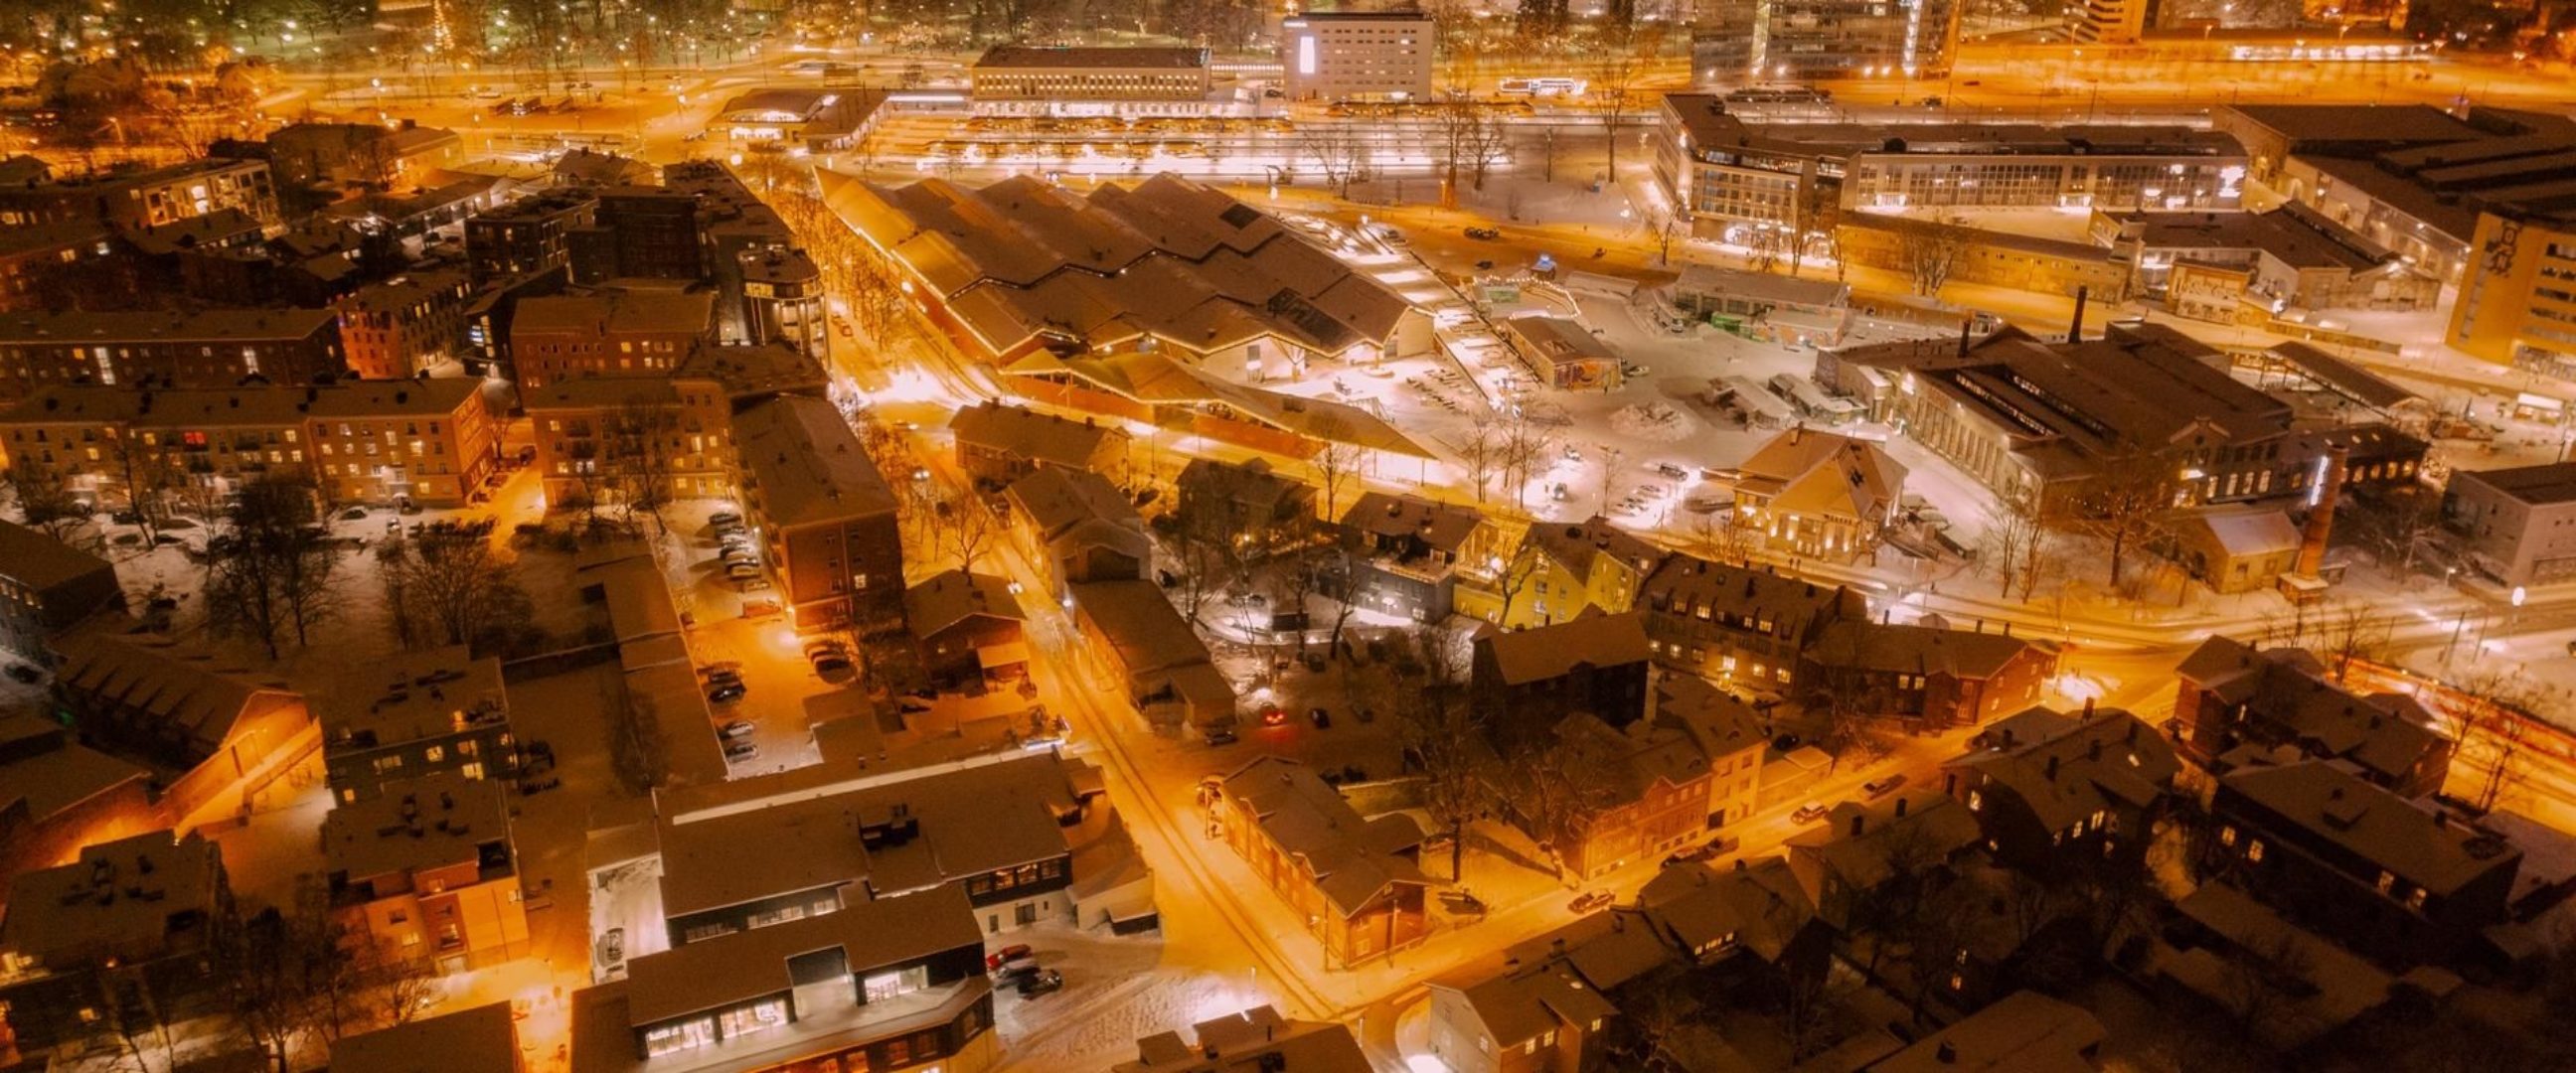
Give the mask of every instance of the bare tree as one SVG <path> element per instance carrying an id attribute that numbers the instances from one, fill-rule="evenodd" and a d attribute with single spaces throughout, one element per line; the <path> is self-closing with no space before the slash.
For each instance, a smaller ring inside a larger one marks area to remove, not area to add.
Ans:
<path id="1" fill-rule="evenodd" d="M 1432 105 L 1436 142 L 1433 148 L 1442 170 L 1442 204 L 1454 207 L 1462 176 L 1472 188 L 1482 191 L 1492 166 L 1502 158 L 1508 145 L 1508 129 L 1490 109 L 1460 90 L 1450 90 L 1446 97 Z"/>
<path id="2" fill-rule="evenodd" d="M 213 628 L 259 641 L 274 660 L 283 634 L 291 628 L 298 644 L 309 644 L 310 630 L 326 617 L 339 555 L 317 522 L 314 486 L 300 478 L 264 477 L 245 485 L 237 502 L 224 515 L 218 532 L 208 540 L 206 604 Z"/>
<path id="3" fill-rule="evenodd" d="M 1516 749 L 1506 761 L 1509 781 L 1518 791 L 1509 798 L 1506 806 L 1519 817 L 1527 833 L 1541 845 L 1561 878 L 1573 850 L 1587 839 L 1594 824 L 1612 802 L 1614 781 L 1602 768 L 1596 756 L 1585 750 L 1560 741 Z"/>
<path id="4" fill-rule="evenodd" d="M 1297 136 L 1300 146 L 1315 163 L 1338 197 L 1347 199 L 1351 185 L 1368 179 L 1368 150 L 1361 138 L 1347 125 L 1327 122 L 1299 123 Z"/>
<path id="5" fill-rule="evenodd" d="M 1822 240 L 1829 256 L 1839 264 L 1840 193 L 1838 184 L 1828 184 L 1814 174 L 1810 164 L 1810 170 L 1801 176 L 1791 201 L 1792 218 L 1789 275 L 1796 279 L 1802 266 L 1803 257 L 1812 243 Z"/>
<path id="6" fill-rule="evenodd" d="M 524 647 L 533 605 L 490 540 L 494 522 L 488 518 L 469 521 L 439 521 L 415 526 L 410 536 L 389 541 L 377 552 L 394 618 L 408 624 L 396 627 L 406 643 L 425 646 L 467 644 L 484 651 L 506 651 Z"/>
<path id="7" fill-rule="evenodd" d="M 1515 507 L 1526 511 L 1526 485 L 1531 478 L 1546 471 L 1552 466 L 1558 445 L 1556 433 L 1551 427 L 1535 420 L 1521 407 L 1514 407 L 1501 420 L 1501 457 L 1504 479 L 1513 490 Z"/>
<path id="8" fill-rule="evenodd" d="M 161 525 L 169 516 L 167 494 L 174 486 L 172 472 L 156 446 L 144 442 L 141 434 L 111 428 L 103 442 L 103 454 L 117 477 L 125 494 L 128 510 L 138 519 L 137 523 L 147 544 L 156 541 Z"/>
<path id="9" fill-rule="evenodd" d="M 1964 258 L 1969 246 L 1966 228 L 1953 218 L 1936 221 L 1906 221 L 1898 236 L 1898 258 L 1916 294 L 1934 297 L 1945 286 Z"/>
<path id="10" fill-rule="evenodd" d="M 1490 423 L 1479 421 L 1469 430 L 1465 443 L 1456 446 L 1478 504 L 1484 503 L 1490 483 L 1503 467 L 1503 447 L 1501 435 Z"/>
<path id="11" fill-rule="evenodd" d="M 70 487 L 59 469 L 22 457 L 6 472 L 6 482 L 18 507 L 22 523 L 67 544 L 90 519 L 88 512 L 81 508 L 82 500 Z"/>
<path id="12" fill-rule="evenodd" d="M 2115 589 L 2121 584 L 2127 557 L 2163 534 L 2176 508 L 2177 482 L 2175 465 L 2165 452 L 2129 445 L 2105 460 L 2101 472 L 2085 483 L 2076 496 L 2075 526 L 2107 544 L 2109 579 Z"/>
<path id="13" fill-rule="evenodd" d="M 2458 754 L 2476 777 L 2475 787 L 2466 800 L 2481 812 L 2495 807 L 2509 788 L 2522 782 L 2528 775 L 2529 759 L 2526 753 L 2534 735 L 2533 714 L 2537 700 L 2528 677 L 2516 668 L 2485 664 L 2451 682 L 2461 705 Z"/>
<path id="14" fill-rule="evenodd" d="M 1358 479 L 1367 457 L 1366 449 L 1349 441 L 1355 434 L 1346 421 L 1334 416 L 1325 416 L 1316 422 L 1311 436 L 1321 441 L 1321 446 L 1309 459 L 1324 493 L 1323 518 L 1327 523 L 1340 517 L 1339 498 L 1345 486 Z"/>
<path id="15" fill-rule="evenodd" d="M 931 512 L 941 548 L 957 557 L 960 567 L 971 572 L 977 567 L 994 542 L 1005 534 L 1005 525 L 987 502 L 971 490 L 940 500 Z"/>
<path id="16" fill-rule="evenodd" d="M 676 496 L 675 471 L 683 450 L 679 415 L 674 408 L 643 399 L 631 399 L 601 417 L 601 468 L 626 516 L 627 528 L 636 529 L 638 516 L 651 518 L 657 530 L 664 528 L 660 511 Z"/>
<path id="17" fill-rule="evenodd" d="M 1685 529 L 1688 545 L 1693 554 L 1709 561 L 1744 566 L 1760 544 L 1762 535 L 1759 529 L 1741 523 L 1740 517 L 1730 510 L 1691 512 Z"/>
<path id="18" fill-rule="evenodd" d="M 1996 508 L 1982 537 L 1983 565 L 1994 574 L 2003 596 L 2009 599 L 2018 587 L 2020 600 L 2029 601 L 2042 576 L 2055 561 L 2057 534 L 2036 493 L 2026 491 L 1996 497 Z"/>
<path id="19" fill-rule="evenodd" d="M 1422 772 L 1421 804 L 1433 823 L 1449 832 L 1452 881 L 1462 879 L 1464 841 L 1469 824 L 1490 814 L 1500 800 L 1499 765 L 1485 739 L 1483 716 L 1459 694 L 1460 683 L 1449 648 L 1427 632 L 1417 635 L 1413 653 L 1400 663 L 1387 699 L 1393 707 L 1398 742 L 1408 761 Z"/>
<path id="20" fill-rule="evenodd" d="M 1597 114 L 1605 133 L 1607 179 L 1610 185 L 1616 186 L 1620 128 L 1631 120 L 1636 105 L 1635 90 L 1647 71 L 1635 45 L 1623 29 L 1600 47 L 1605 50 L 1590 87 L 1599 102 Z"/>

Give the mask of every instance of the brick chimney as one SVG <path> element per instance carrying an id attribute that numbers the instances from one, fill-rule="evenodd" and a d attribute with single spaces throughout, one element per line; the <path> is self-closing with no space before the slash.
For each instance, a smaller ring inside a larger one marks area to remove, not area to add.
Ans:
<path id="1" fill-rule="evenodd" d="M 2319 577 L 2332 527 L 2333 516 L 2347 472 L 2349 448 L 2341 443 L 2329 448 L 2324 469 L 2319 476 L 2314 501 L 2304 527 L 2303 537 L 2293 571 L 2300 578 L 2314 580 Z"/>

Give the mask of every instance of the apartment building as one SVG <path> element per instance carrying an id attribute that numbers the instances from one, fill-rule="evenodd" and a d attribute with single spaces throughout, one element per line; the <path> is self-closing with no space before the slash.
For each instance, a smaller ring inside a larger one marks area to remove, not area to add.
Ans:
<path id="1" fill-rule="evenodd" d="M 1001 44 L 988 49 L 969 69 L 971 94 L 977 114 L 1012 115 L 1089 115 L 1194 116 L 1208 114 L 1212 87 L 1207 49 L 1180 47 L 1045 47 Z"/>
<path id="2" fill-rule="evenodd" d="M 103 297 L 121 294 L 132 287 L 133 266 L 111 228 L 103 222 L 79 219 L 16 225 L 0 236 L 0 314 L 63 304 L 63 298 L 76 294 Z"/>
<path id="3" fill-rule="evenodd" d="M 1639 613 L 1591 614 L 1562 623 L 1487 634 L 1474 641 L 1469 687 L 1470 700 L 1485 717 L 1488 732 L 1505 755 L 1543 746 L 1555 726 L 1569 713 L 1586 713 L 1622 730 L 1649 713 L 1650 647 Z"/>
<path id="4" fill-rule="evenodd" d="M 1251 558 L 1294 549 L 1307 541 L 1320 523 L 1316 486 L 1274 469 L 1265 461 L 1256 459 L 1238 464 L 1211 458 L 1191 458 L 1174 480 L 1176 511 L 1184 525 L 1201 527 L 1200 539 L 1230 539 Z"/>
<path id="5" fill-rule="evenodd" d="M 1330 1021 L 1292 1021 L 1284 1018 L 1271 1006 L 1261 1005 L 1236 1013 L 1197 1022 L 1192 1027 L 1196 1041 L 1185 1040 L 1178 1031 L 1163 1031 L 1137 1040 L 1138 1059 L 1111 1067 L 1108 1073 L 1233 1073 L 1244 1070 L 1275 1070 L 1299 1073 L 1370 1073 L 1373 1067 L 1349 1027 Z"/>
<path id="6" fill-rule="evenodd" d="M 1003 493 L 1025 525 L 1018 532 L 1033 560 L 1053 565 L 1046 575 L 1059 599 L 1073 583 L 1142 579 L 1154 553 L 1146 524 L 1132 499 L 1107 479 L 1093 472 L 1047 467 L 1014 481 Z"/>
<path id="7" fill-rule="evenodd" d="M 595 191 L 559 188 L 480 212 L 466 221 L 464 231 L 469 272 L 477 285 L 505 277 L 536 274 L 571 266 L 573 235 L 594 225 L 599 203 Z"/>
<path id="8" fill-rule="evenodd" d="M 262 227 L 275 227 L 282 221 L 269 166 L 263 161 L 211 158 L 137 171 L 114 171 L 78 179 L 43 178 L 33 182 L 0 186 L 0 226 L 13 227 L 76 220 L 97 220 L 127 233 L 231 210 L 242 213 Z"/>
<path id="9" fill-rule="evenodd" d="M 327 183 L 343 188 L 408 190 L 435 183 L 444 168 L 464 157 L 464 141 L 455 130 L 420 126 L 408 119 L 392 126 L 376 123 L 295 122 L 273 131 L 265 138 L 278 181 L 295 188 Z"/>
<path id="10" fill-rule="evenodd" d="M 2504 922 L 2524 853 L 2503 838 L 2429 809 L 2326 760 L 2248 767 L 2222 775 L 2209 810 L 2219 830 L 2207 853 L 2248 892 L 2343 943 L 2392 965 L 2450 961 L 2484 946 L 2484 930 Z"/>
<path id="11" fill-rule="evenodd" d="M 1434 19 L 1424 11 L 1313 11 L 1290 15 L 1280 22 L 1281 61 L 1289 94 L 1295 100 L 1351 101 L 1428 99 L 1432 93 L 1436 30 Z"/>
<path id="12" fill-rule="evenodd" d="M 1690 734 L 1707 763 L 1711 778 L 1705 815 L 1708 828 L 1721 828 L 1748 820 L 1760 806 L 1761 768 L 1774 736 L 1765 713 L 1699 676 L 1667 673 L 1656 679 L 1652 719 L 1658 727 L 1674 727 Z"/>
<path id="13" fill-rule="evenodd" d="M 2043 685 L 2056 673 L 2057 651 L 2051 644 L 1999 634 L 1953 630 L 1927 625 L 1845 620 L 1826 626 L 1798 661 L 1799 688 L 1813 703 L 1835 705 L 1927 732 L 1981 724 L 2037 702 Z M 1786 668 L 1780 671 L 1782 686 L 1791 685 Z"/>
<path id="14" fill-rule="evenodd" d="M 1341 518 L 1339 526 L 1344 551 L 1342 572 L 1331 581 L 1338 596 L 1361 607 L 1422 622 L 1443 622 L 1455 610 L 1455 592 L 1461 576 L 1489 577 L 1504 551 L 1504 530 L 1477 509 L 1404 495 L 1371 491 L 1363 494 Z"/>
<path id="15" fill-rule="evenodd" d="M 62 1047 L 65 1058 L 126 1031 L 141 1035 L 225 1008 L 209 958 L 234 905 L 219 845 L 194 833 L 183 836 L 166 829 L 81 848 L 78 861 L 11 877 L 7 916 L 0 919 L 0 1013 L 19 1054 L 41 1057 Z"/>
<path id="16" fill-rule="evenodd" d="M 497 469 L 498 431 L 473 380 L 357 382 L 319 387 L 285 386 L 157 391 L 101 386 L 54 387 L 0 414 L 0 442 L 10 466 L 31 465 L 54 470 L 72 489 L 100 502 L 134 503 L 137 496 L 179 501 L 207 511 L 251 480 L 277 472 L 310 478 L 324 497 L 341 502 L 458 506 L 470 501 Z"/>
<path id="17" fill-rule="evenodd" d="M 393 785 L 443 774 L 506 785 L 520 767 L 519 752 L 509 724 L 509 702 L 498 659 L 475 659 L 464 645 L 457 645 L 406 653 L 340 674 L 317 705 L 323 726 L 326 781 L 341 804 L 377 799 Z"/>
<path id="18" fill-rule="evenodd" d="M 337 1073 L 419 1073 L 427 1061 L 445 1063 L 459 1069 L 487 1070 L 491 1073 L 528 1073 L 528 1055 L 522 1051 L 511 1002 L 497 1001 L 451 1013 L 411 1021 L 381 1029 L 342 1036 L 329 1043 L 329 1068 Z"/>
<path id="19" fill-rule="evenodd" d="M 230 387 L 255 377 L 267 383 L 310 384 L 347 374 L 337 314 L 330 309 L 209 309 L 195 312 L 21 312 L 0 317 L 0 400 L 22 399 L 48 386 L 81 383 L 128 387 L 145 386 L 200 388 Z"/>
<path id="20" fill-rule="evenodd" d="M 401 379 L 428 372 L 456 355 L 465 338 L 465 308 L 473 291 L 468 277 L 460 272 L 434 271 L 407 275 L 363 286 L 334 305 L 339 313 L 344 362 L 354 376 L 369 379 Z"/>
<path id="21" fill-rule="evenodd" d="M 677 374 L 667 379 L 585 378 L 567 380 L 522 393 L 537 451 L 534 461 L 550 507 L 605 505 L 635 501 L 648 483 L 660 483 L 659 496 L 671 498 L 720 498 L 732 495 L 735 464 L 729 401 L 720 383 L 708 378 Z"/>
<path id="22" fill-rule="evenodd" d="M 1226 842 L 1251 867 L 1255 875 L 1301 917 L 1331 963 L 1350 967 L 1414 945 L 1428 938 L 1430 925 L 1426 902 L 1431 880 L 1418 869 L 1423 833 L 1415 820 L 1401 812 L 1365 819 L 1312 769 L 1293 759 L 1265 755 L 1216 781 L 1209 808 Z"/>
<path id="23" fill-rule="evenodd" d="M 511 786 L 450 771 L 391 783 L 379 797 L 337 803 L 323 819 L 321 835 L 331 912 L 347 929 L 346 944 L 372 943 L 400 958 L 430 963 L 441 975 L 496 965 L 525 955 L 529 948 L 528 926 L 509 819 Z"/>
<path id="24" fill-rule="evenodd" d="M 1799 652 L 1812 643 L 1822 628 L 1834 622 L 1867 618 L 1863 595 L 1840 586 L 1822 586 L 1761 568 L 1731 566 L 1677 553 L 1667 558 L 1644 578 L 1637 602 L 1654 657 L 1660 665 L 1745 689 L 1776 690 L 1778 670 L 1794 667 Z"/>
<path id="25" fill-rule="evenodd" d="M 479 378 L 448 378 L 419 380 L 359 381 L 301 391 L 322 494 L 332 502 L 386 505 L 461 506 L 488 496 L 488 489 L 500 476 L 500 426 L 484 399 Z"/>
<path id="26" fill-rule="evenodd" d="M 903 557 L 893 492 L 836 407 L 823 399 L 783 395 L 754 405 L 734 416 L 737 485 L 749 518 L 766 546 L 766 567 L 772 572 L 792 622 L 800 631 L 848 627 L 864 634 L 900 629 L 903 622 Z"/>
<path id="27" fill-rule="evenodd" d="M 1114 481 L 1124 478 L 1131 438 L 1123 428 L 1089 419 L 1079 420 L 987 400 L 957 411 L 950 423 L 959 467 L 982 485 L 993 488 L 1003 487 L 1045 466 L 1090 472 Z"/>
<path id="28" fill-rule="evenodd" d="M 0 715 L 0 875 L 23 875 L 75 857 L 82 847 L 109 841 L 152 823 L 152 770 L 80 744 L 69 728 L 30 709 Z"/>
<path id="29" fill-rule="evenodd" d="M 635 290 L 596 294 L 530 297 L 519 301 L 510 326 L 511 375 L 522 393 L 577 377 L 667 377 L 700 346 L 715 339 L 715 295 L 704 291 Z"/>
<path id="30" fill-rule="evenodd" d="M 2454 743 L 2439 730 L 2436 716 L 2413 698 L 2395 693 L 2359 695 L 2334 682 L 2322 662 L 2302 648 L 2262 649 L 2217 636 L 2203 642 L 2176 669 L 2179 685 L 2174 711 L 2182 752 L 2197 764 L 2222 771 L 2268 758 L 2285 745 L 2303 756 L 2347 762 L 2371 782 L 2412 798 L 2438 792 L 2449 773 Z"/>
<path id="31" fill-rule="evenodd" d="M 92 553 L 74 548 L 45 533 L 10 522 L 0 520 L 0 652 L 39 666 L 50 662 L 48 642 L 94 614 L 124 607 L 124 595 L 114 565 Z"/>
<path id="32" fill-rule="evenodd" d="M 1942 764 L 1942 788 L 1976 816 L 1992 858 L 2011 867 L 2044 875 L 2063 874 L 2104 859 L 2142 861 L 2156 823 L 2172 799 L 2181 764 L 2170 741 L 2135 715 L 2115 709 L 2093 710 L 2089 702 L 2080 715 L 2033 707 L 1990 724 L 1971 740 L 1967 753 Z"/>
<path id="33" fill-rule="evenodd" d="M 735 255 L 735 273 L 741 280 L 739 341 L 750 344 L 780 343 L 793 346 L 819 361 L 829 361 L 832 327 L 825 303 L 825 291 L 820 269 L 802 248 L 771 248 L 742 250 Z"/>
<path id="34" fill-rule="evenodd" d="M 1632 607 L 1642 581 L 1663 557 L 1662 550 L 1597 515 L 1581 523 L 1534 523 L 1527 529 L 1515 550 L 1486 578 L 1462 578 L 1455 595 L 1457 611 L 1491 622 L 1508 630 L 1571 620 L 1590 608 L 1615 615 Z"/>

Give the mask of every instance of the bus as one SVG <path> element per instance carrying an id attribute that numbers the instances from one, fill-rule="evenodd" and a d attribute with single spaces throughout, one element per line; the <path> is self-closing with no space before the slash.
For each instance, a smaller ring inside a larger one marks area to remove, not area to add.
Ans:
<path id="1" fill-rule="evenodd" d="M 1579 78 L 1551 77 L 1511 77 L 1502 79 L 1498 86 L 1498 93 L 1505 96 L 1545 97 L 1550 96 L 1579 96 L 1588 90 L 1588 81 Z"/>

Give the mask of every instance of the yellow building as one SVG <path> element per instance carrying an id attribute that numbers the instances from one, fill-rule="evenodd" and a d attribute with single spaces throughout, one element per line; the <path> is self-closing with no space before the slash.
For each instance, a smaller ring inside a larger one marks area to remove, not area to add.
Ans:
<path id="1" fill-rule="evenodd" d="M 2490 212 L 2480 214 L 2450 329 L 2449 343 L 2462 350 L 2489 360 L 2565 375 L 2576 371 L 2576 216 L 2533 214 L 2519 219 Z"/>
<path id="2" fill-rule="evenodd" d="M 1608 519 L 1597 516 L 1580 523 L 1534 522 L 1506 562 L 1461 574 L 1454 598 L 1456 611 L 1513 629 L 1570 621 L 1589 608 L 1615 614 L 1630 610 L 1645 576 L 1663 556 L 1661 551 L 1640 538 L 1616 527 Z"/>

